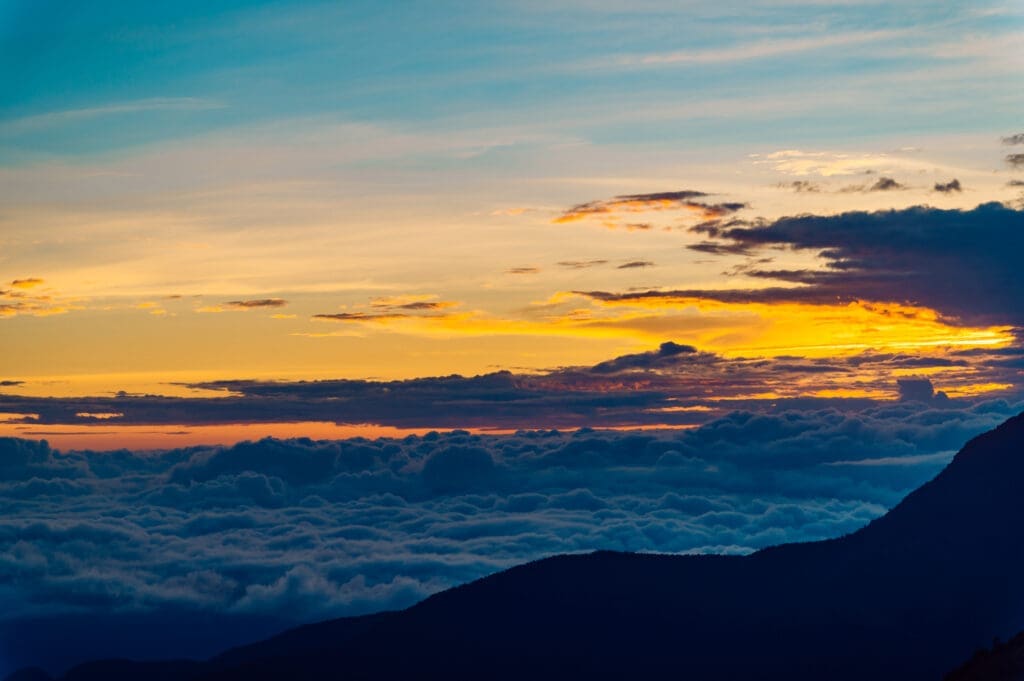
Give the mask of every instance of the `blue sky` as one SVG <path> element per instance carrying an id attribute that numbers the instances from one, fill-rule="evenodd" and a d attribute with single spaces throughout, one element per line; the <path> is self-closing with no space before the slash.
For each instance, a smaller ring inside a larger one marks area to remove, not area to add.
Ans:
<path id="1" fill-rule="evenodd" d="M 7 2 L 0 9 L 0 69 L 9 74 L 0 106 L 4 129 L 3 151 L 6 158 L 113 153 L 132 146 L 259 122 L 325 117 L 439 129 L 498 124 L 554 129 L 608 145 L 696 144 L 703 146 L 764 143 L 767 134 L 789 144 L 928 133 L 964 133 L 1013 127 L 1021 107 L 1019 39 L 1024 20 L 1018 3 L 751 2 L 736 8 L 709 2 L 619 4 L 602 2 L 414 3 L 205 2 L 155 3 Z"/>

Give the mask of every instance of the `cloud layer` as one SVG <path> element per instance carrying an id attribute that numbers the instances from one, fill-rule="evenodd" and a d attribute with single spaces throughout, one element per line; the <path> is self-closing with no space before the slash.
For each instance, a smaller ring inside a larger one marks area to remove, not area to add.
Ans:
<path id="1" fill-rule="evenodd" d="M 734 412 L 689 432 L 524 431 L 510 436 L 474 435 L 461 431 L 398 439 L 327 441 L 269 439 L 226 447 L 198 447 L 154 453 L 53 451 L 43 442 L 0 439 L 0 601 L 5 620 L 64 613 L 103 613 L 164 608 L 315 618 L 406 606 L 429 593 L 541 555 L 603 548 L 648 551 L 747 551 L 770 544 L 839 535 L 861 526 L 933 474 L 967 438 L 996 424 L 1022 407 L 995 400 L 954 409 L 908 384 L 908 402 L 850 412 L 833 410 Z"/>

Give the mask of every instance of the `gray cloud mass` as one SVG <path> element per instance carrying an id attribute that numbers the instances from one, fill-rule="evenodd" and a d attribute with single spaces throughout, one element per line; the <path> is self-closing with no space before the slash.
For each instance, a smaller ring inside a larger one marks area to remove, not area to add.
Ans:
<path id="1" fill-rule="evenodd" d="M 801 285 L 793 287 L 656 292 L 660 296 L 682 295 L 734 302 L 799 302 L 822 304 L 856 300 L 912 303 L 936 309 L 955 322 L 1024 325 L 1024 308 L 1018 303 L 1024 296 L 1024 271 L 1019 267 L 1017 254 L 1024 250 L 1024 212 L 998 203 L 987 203 L 970 210 L 942 210 L 924 206 L 875 212 L 853 212 L 832 216 L 805 215 L 782 218 L 773 222 L 743 225 L 708 222 L 692 229 L 710 238 L 709 244 L 722 247 L 721 252 L 749 252 L 758 248 L 779 247 L 818 252 L 827 265 L 822 269 L 747 271 L 747 276 Z M 714 248 L 698 245 L 697 251 L 712 252 Z"/>
<path id="2" fill-rule="evenodd" d="M 556 553 L 602 549 L 681 552 L 745 552 L 765 545 L 839 535 L 861 526 L 933 474 L 967 438 L 996 424 L 1023 406 L 995 400 L 954 409 L 917 400 L 847 412 L 831 409 L 765 412 L 737 411 L 686 432 L 526 431 L 506 436 L 447 432 L 397 439 L 326 441 L 269 439 L 230 446 L 194 447 L 154 453 L 57 451 L 38 441 L 0 439 L 0 602 L 5 621 L 54 613 L 140 611 L 168 608 L 247 614 L 281 614 L 308 619 L 405 606 L 433 592 L 533 558 Z M 692 348 L 672 345 L 634 363 L 696 353 Z"/>

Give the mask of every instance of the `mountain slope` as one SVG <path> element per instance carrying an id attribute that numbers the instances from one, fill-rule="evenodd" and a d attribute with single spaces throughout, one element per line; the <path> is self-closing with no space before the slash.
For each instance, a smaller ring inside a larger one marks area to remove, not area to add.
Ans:
<path id="1" fill-rule="evenodd" d="M 407 610 L 354 625 L 351 620 L 327 623 L 248 648 L 227 661 L 207 663 L 194 678 L 221 681 L 229 679 L 549 678 L 826 679 L 937 679 L 995 636 L 1013 633 L 1024 625 L 1024 553 L 1024 422 L 1022 415 L 969 442 L 942 473 L 881 518 L 852 535 L 829 541 L 774 547 L 745 557 L 640 555 L 604 552 L 557 557 L 524 565 L 436 595 Z"/>
<path id="2" fill-rule="evenodd" d="M 1022 632 L 1005 642 L 996 641 L 990 650 L 980 650 L 966 663 L 946 676 L 944 681 L 1024 681 L 1024 632 Z"/>

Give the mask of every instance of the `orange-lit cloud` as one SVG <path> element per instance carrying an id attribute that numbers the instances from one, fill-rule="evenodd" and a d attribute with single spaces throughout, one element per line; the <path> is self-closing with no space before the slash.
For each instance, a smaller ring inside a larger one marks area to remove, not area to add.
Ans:
<path id="1" fill-rule="evenodd" d="M 378 322 L 409 318 L 411 315 L 400 313 L 389 313 L 345 312 L 343 313 L 326 313 L 316 314 L 311 317 L 315 320 L 346 322 Z"/>
<path id="2" fill-rule="evenodd" d="M 766 303 L 736 302 L 665 293 L 640 292 L 611 295 L 599 292 L 560 292 L 526 310 L 521 317 L 498 316 L 481 310 L 454 312 L 430 305 L 427 301 L 406 302 L 401 305 L 379 305 L 371 309 L 318 314 L 314 320 L 357 323 L 397 333 L 429 337 L 496 336 L 567 337 L 620 340 L 635 343 L 654 343 L 670 337 L 727 355 L 774 356 L 792 354 L 817 357 L 847 355 L 867 350 L 1004 346 L 1014 341 L 1011 326 L 963 326 L 950 324 L 932 309 L 889 303 L 841 302 L 830 305 L 795 302 Z"/>
<path id="3" fill-rule="evenodd" d="M 439 319 L 449 316 L 444 310 L 456 307 L 460 304 L 455 301 L 437 300 L 437 296 L 432 294 L 412 294 L 405 295 L 377 297 L 370 300 L 367 310 L 356 310 L 337 313 L 324 313 L 312 315 L 314 320 L 344 322 L 385 322 L 404 319 Z"/>
<path id="4" fill-rule="evenodd" d="M 822 356 L 851 353 L 871 349 L 992 346 L 1006 346 L 1014 341 L 1013 329 L 1010 325 L 969 327 L 949 324 L 934 310 L 892 303 L 880 304 L 857 301 L 830 305 L 793 302 L 767 303 L 733 302 L 681 295 L 652 295 L 648 292 L 608 296 L 597 293 L 578 293 L 600 307 L 621 310 L 613 315 L 602 314 L 591 319 L 588 323 L 611 327 L 643 329 L 664 334 L 669 331 L 674 320 L 691 319 L 695 316 L 719 317 L 723 322 L 733 316 L 733 323 L 707 329 L 714 335 L 698 338 L 702 346 L 729 354 L 750 353 L 767 356 L 793 353 L 808 356 Z"/>
<path id="5" fill-rule="evenodd" d="M 161 307 L 159 303 L 152 301 L 146 301 L 133 306 L 137 309 L 147 311 L 149 314 L 157 316 L 163 316 L 168 314 L 167 310 Z"/>
<path id="6" fill-rule="evenodd" d="M 593 201 L 577 205 L 567 210 L 553 220 L 554 224 L 564 224 L 597 217 L 608 228 L 623 227 L 632 231 L 637 230 L 646 231 L 653 227 L 647 223 L 621 223 L 616 215 L 624 213 L 631 214 L 655 211 L 684 210 L 695 214 L 705 220 L 720 218 L 744 208 L 746 204 L 737 202 L 717 203 L 709 203 L 702 199 L 710 194 L 694 190 L 677 191 L 617 196 L 611 199 Z"/>
<path id="7" fill-rule="evenodd" d="M 43 284 L 44 280 L 38 278 L 14 279 L 9 283 L 11 289 L 4 290 L 0 289 L 0 318 L 7 318 L 23 315 L 42 317 L 65 314 L 73 310 L 80 310 L 84 309 L 82 298 L 72 298 L 58 295 L 49 289 L 39 293 L 32 291 Z"/>
<path id="8" fill-rule="evenodd" d="M 31 289 L 39 286 L 44 283 L 44 279 L 31 277 L 32 278 L 16 279 L 10 282 L 10 286 L 19 289 Z"/>

